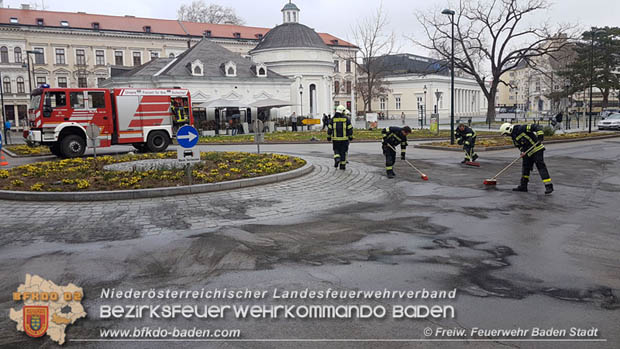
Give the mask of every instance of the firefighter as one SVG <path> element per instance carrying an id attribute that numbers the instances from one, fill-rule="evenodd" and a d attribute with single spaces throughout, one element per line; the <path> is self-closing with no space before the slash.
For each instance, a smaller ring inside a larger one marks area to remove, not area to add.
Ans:
<path id="1" fill-rule="evenodd" d="M 536 124 L 520 125 L 513 125 L 509 123 L 503 123 L 500 128 L 500 134 L 511 137 L 515 146 L 521 150 L 521 157 L 523 158 L 522 167 L 522 177 L 519 186 L 513 189 L 513 191 L 524 192 L 528 192 L 528 184 L 533 167 L 535 164 L 545 186 L 545 194 L 551 194 L 554 190 L 548 170 L 544 161 L 544 152 L 545 148 L 542 143 L 544 139 L 544 134 L 542 126 Z"/>
<path id="2" fill-rule="evenodd" d="M 188 116 L 186 111 L 183 105 L 183 102 L 181 98 L 176 98 L 171 105 L 171 109 L 172 113 L 174 116 L 174 123 L 179 124 L 187 123 L 188 121 Z"/>
<path id="3" fill-rule="evenodd" d="M 395 149 L 398 144 L 401 148 L 401 159 L 405 160 L 407 141 L 407 136 L 411 133 L 411 129 L 409 126 L 399 127 L 391 126 L 393 127 L 388 127 L 382 130 L 383 139 L 382 146 L 383 153 L 386 159 L 386 170 L 388 178 L 394 178 L 395 174 L 393 168 L 396 158 L 396 154 Z"/>
<path id="4" fill-rule="evenodd" d="M 476 132 L 471 128 L 461 123 L 455 131 L 455 136 L 459 145 L 463 145 L 463 149 L 465 153 L 465 159 L 460 163 L 474 162 L 478 157 L 474 150 L 476 138 Z"/>
<path id="5" fill-rule="evenodd" d="M 337 107 L 336 112 L 330 123 L 328 124 L 327 137 L 328 142 L 333 140 L 334 162 L 334 167 L 342 170 L 346 170 L 348 147 L 349 149 L 349 142 L 353 140 L 353 127 L 350 121 L 346 116 L 347 109 L 341 105 Z"/>

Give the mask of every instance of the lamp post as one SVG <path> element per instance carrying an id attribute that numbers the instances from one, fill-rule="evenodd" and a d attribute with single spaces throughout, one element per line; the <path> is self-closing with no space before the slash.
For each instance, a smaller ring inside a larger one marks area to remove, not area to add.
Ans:
<path id="1" fill-rule="evenodd" d="M 451 144 L 455 144 L 454 131 L 454 109 L 455 111 L 454 104 L 454 74 L 455 76 L 454 67 L 454 19 L 455 11 L 448 9 L 443 9 L 442 14 L 450 16 L 451 22 L 451 104 L 450 127 Z"/>
<path id="2" fill-rule="evenodd" d="M 519 121 L 518 120 L 518 115 L 517 111 L 518 105 L 518 90 L 516 90 L 515 93 L 515 122 Z"/>
<path id="3" fill-rule="evenodd" d="M 29 82 L 29 88 L 32 93 L 32 80 L 33 80 L 35 76 L 34 71 L 34 63 L 35 62 L 31 63 L 30 58 L 30 54 L 35 54 L 35 55 L 40 52 L 32 50 L 27 50 L 26 53 L 26 58 L 28 70 Z M 32 76 L 31 74 L 32 71 Z"/>
<path id="4" fill-rule="evenodd" d="M 423 125 L 426 125 L 427 121 L 426 110 L 427 112 L 427 87 L 428 86 L 424 85 L 424 98 L 423 115 Z"/>
<path id="5" fill-rule="evenodd" d="M 593 26 L 591 29 L 591 41 L 590 64 L 590 75 L 589 98 L 589 133 L 593 132 L 592 131 L 592 118 L 593 100 L 592 96 L 593 92 L 594 58 L 594 39 L 597 34 L 604 33 L 604 30 L 597 30 Z"/>
<path id="6" fill-rule="evenodd" d="M 300 100 L 300 117 L 302 117 L 303 113 L 303 86 L 300 82 L 299 88 Z"/>

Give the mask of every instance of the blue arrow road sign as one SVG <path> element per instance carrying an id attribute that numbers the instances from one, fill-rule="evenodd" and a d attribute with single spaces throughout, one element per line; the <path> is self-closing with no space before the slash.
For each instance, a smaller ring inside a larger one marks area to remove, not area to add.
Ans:
<path id="1" fill-rule="evenodd" d="M 184 148 L 190 148 L 194 147 L 197 143 L 199 138 L 197 130 L 193 127 L 189 125 L 185 125 L 178 130 L 177 135 L 177 140 L 179 145 Z"/>

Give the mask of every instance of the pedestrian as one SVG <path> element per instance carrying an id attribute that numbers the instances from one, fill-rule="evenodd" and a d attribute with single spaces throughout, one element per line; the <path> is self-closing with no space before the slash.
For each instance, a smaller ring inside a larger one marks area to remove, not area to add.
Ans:
<path id="1" fill-rule="evenodd" d="M 402 112 L 401 115 L 401 119 L 402 125 L 405 125 L 406 121 L 406 116 L 404 112 Z"/>
<path id="2" fill-rule="evenodd" d="M 500 126 L 500 132 L 503 136 L 511 136 L 514 146 L 521 150 L 522 166 L 522 177 L 519 186 L 513 189 L 513 191 L 524 192 L 528 192 L 528 184 L 533 167 L 535 164 L 545 186 L 545 194 L 551 194 L 554 190 L 548 170 L 544 161 L 544 152 L 545 148 L 543 144 L 544 136 L 543 127 L 537 124 L 519 125 L 513 125 L 509 123 L 505 123 Z"/>
<path id="3" fill-rule="evenodd" d="M 555 116 L 556 126 L 555 124 L 555 129 L 559 131 L 566 132 L 564 131 L 563 122 L 563 114 L 564 113 L 560 112 Z"/>
<path id="4" fill-rule="evenodd" d="M 323 114 L 323 118 L 322 119 L 323 125 L 321 130 L 323 130 L 328 127 L 329 121 L 329 119 L 327 115 L 325 114 Z"/>
<path id="5" fill-rule="evenodd" d="M 293 132 L 297 132 L 297 117 L 295 112 L 294 111 L 290 118 Z"/>
<path id="6" fill-rule="evenodd" d="M 6 120 L 4 124 L 4 132 L 5 144 L 9 144 L 12 143 L 11 138 L 10 131 L 12 126 L 10 121 L 8 120 Z"/>
<path id="7" fill-rule="evenodd" d="M 455 131 L 455 137 L 459 145 L 463 145 L 463 149 L 465 153 L 465 159 L 461 163 L 475 162 L 478 157 L 474 150 L 476 138 L 476 132 L 471 128 L 462 123 L 460 123 Z"/>
<path id="8" fill-rule="evenodd" d="M 350 121 L 346 116 L 347 109 L 343 106 L 339 105 L 334 116 L 328 126 L 327 135 L 327 140 L 332 141 L 334 154 L 334 167 L 342 170 L 346 169 L 348 149 L 349 147 L 349 142 L 353 140 L 353 127 Z"/>
<path id="9" fill-rule="evenodd" d="M 394 178 L 395 174 L 393 168 L 396 158 L 396 153 L 395 149 L 399 144 L 401 148 L 401 159 L 405 160 L 407 141 L 407 137 L 411 132 L 411 128 L 408 126 L 401 127 L 391 126 L 393 127 L 388 127 L 382 130 L 383 137 L 382 146 L 383 153 L 386 159 L 386 172 L 388 178 Z"/>

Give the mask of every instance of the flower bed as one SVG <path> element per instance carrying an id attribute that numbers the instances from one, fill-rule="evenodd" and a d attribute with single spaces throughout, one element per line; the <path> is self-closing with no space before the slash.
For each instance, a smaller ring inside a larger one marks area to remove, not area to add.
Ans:
<path id="1" fill-rule="evenodd" d="M 115 156 L 99 156 L 96 161 L 91 157 L 40 162 L 21 166 L 6 170 L 0 170 L 0 186 L 3 190 L 59 192 L 120 190 L 179 186 L 189 184 L 185 169 L 164 168 L 142 171 L 110 171 L 102 169 L 106 165 L 116 163 L 152 159 L 170 159 L 176 157 L 176 152 L 161 153 Z M 192 167 L 192 184 L 213 183 L 245 178 L 250 178 L 290 171 L 303 166 L 306 162 L 299 158 L 276 154 L 257 154 L 234 152 L 210 152 L 201 154 L 202 161 Z"/>
<path id="2" fill-rule="evenodd" d="M 552 136 L 547 136 L 544 138 L 545 142 L 565 141 L 583 139 L 612 136 L 620 134 L 611 132 L 596 132 L 594 133 L 580 132 L 570 133 L 556 134 Z M 513 146 L 511 138 L 498 136 L 498 137 L 487 138 L 481 139 L 477 139 L 475 147 L 486 148 Z M 464 146 L 456 144 L 452 145 L 449 141 L 444 141 L 440 142 L 426 143 L 421 146 L 441 147 L 453 149 L 460 149 Z"/>
<path id="3" fill-rule="evenodd" d="M 327 141 L 327 135 L 326 131 L 314 131 L 310 132 L 280 132 L 268 133 L 264 135 L 265 143 L 303 143 L 311 141 L 313 139 L 316 141 Z M 235 136 L 226 136 L 204 137 L 200 137 L 200 143 L 209 144 L 223 144 L 246 143 L 250 143 L 254 141 L 254 135 L 237 135 Z M 413 130 L 412 134 L 407 137 L 411 140 L 416 139 L 445 138 L 451 137 L 449 130 L 441 130 L 439 135 L 430 132 L 428 129 L 423 130 Z M 361 141 L 380 141 L 382 138 L 381 130 L 354 130 L 354 140 Z M 482 136 L 491 135 L 496 135 L 498 133 L 482 131 L 477 133 Z"/>
<path id="4" fill-rule="evenodd" d="M 9 145 L 4 148 L 19 156 L 36 156 L 51 155 L 49 147 L 45 146 L 39 146 L 33 147 L 26 145 Z"/>

